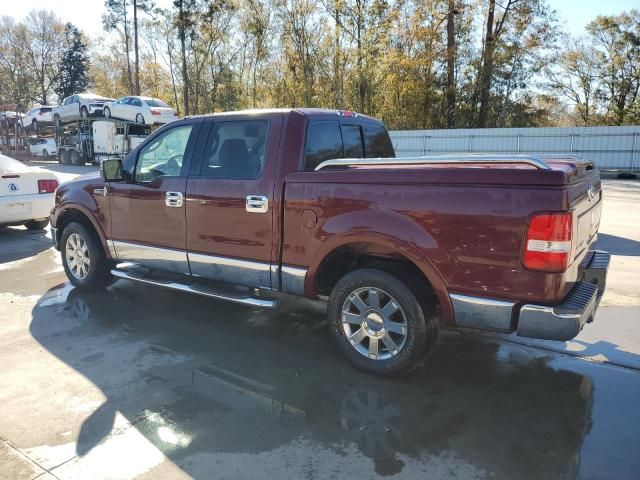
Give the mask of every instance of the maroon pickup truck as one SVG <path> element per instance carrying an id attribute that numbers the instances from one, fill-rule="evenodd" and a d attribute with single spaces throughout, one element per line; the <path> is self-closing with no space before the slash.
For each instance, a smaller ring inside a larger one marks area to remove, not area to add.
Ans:
<path id="1" fill-rule="evenodd" d="M 118 277 L 259 307 L 273 307 L 289 294 L 328 301 L 329 330 L 343 353 L 358 367 L 387 375 L 408 371 L 435 345 L 440 327 L 470 327 L 546 339 L 567 340 L 576 336 L 585 324 L 592 321 L 605 285 L 609 255 L 592 249 L 600 222 L 602 194 L 598 168 L 591 162 L 565 155 L 527 156 L 498 155 L 397 158 L 383 123 L 367 116 L 335 110 L 289 109 L 226 113 L 182 119 L 162 127 L 123 159 L 103 160 L 100 174 L 84 176 L 59 187 L 51 220 L 54 241 L 72 285 L 83 288 L 102 288 Z"/>

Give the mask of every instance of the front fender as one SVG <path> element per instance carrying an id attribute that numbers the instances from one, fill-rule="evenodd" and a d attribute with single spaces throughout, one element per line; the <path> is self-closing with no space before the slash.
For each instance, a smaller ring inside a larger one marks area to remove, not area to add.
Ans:
<path id="1" fill-rule="evenodd" d="M 51 225 L 60 229 L 60 220 L 70 214 L 74 216 L 80 214 L 89 222 L 97 234 L 107 257 L 111 258 L 110 251 L 104 226 L 108 224 L 108 212 L 105 213 L 107 197 L 100 197 L 101 202 L 97 200 L 93 193 L 93 188 L 104 188 L 104 185 L 90 184 L 86 184 L 82 189 L 70 189 L 67 183 L 60 193 L 60 196 L 56 195 L 56 204 L 51 214 Z"/>

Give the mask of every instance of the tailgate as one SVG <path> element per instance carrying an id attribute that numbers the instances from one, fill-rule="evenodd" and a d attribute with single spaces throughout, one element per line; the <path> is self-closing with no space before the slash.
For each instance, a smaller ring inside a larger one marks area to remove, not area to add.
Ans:
<path id="1" fill-rule="evenodd" d="M 578 181 L 570 185 L 568 191 L 568 199 L 569 207 L 574 213 L 574 255 L 573 262 L 582 262 L 589 251 L 590 246 L 596 239 L 600 223 L 602 207 L 602 188 L 599 174 L 599 170 L 595 168 L 584 172 L 580 177 Z"/>

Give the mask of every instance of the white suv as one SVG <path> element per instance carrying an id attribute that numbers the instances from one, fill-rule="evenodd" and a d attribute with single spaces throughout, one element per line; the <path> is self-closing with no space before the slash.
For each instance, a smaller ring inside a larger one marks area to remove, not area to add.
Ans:
<path id="1" fill-rule="evenodd" d="M 62 122 L 74 120 L 81 118 L 87 118 L 91 116 L 102 116 L 105 102 L 114 101 L 112 99 L 88 93 L 86 94 L 79 94 L 68 97 L 63 100 L 62 104 L 54 108 L 53 113 L 54 122 Z"/>

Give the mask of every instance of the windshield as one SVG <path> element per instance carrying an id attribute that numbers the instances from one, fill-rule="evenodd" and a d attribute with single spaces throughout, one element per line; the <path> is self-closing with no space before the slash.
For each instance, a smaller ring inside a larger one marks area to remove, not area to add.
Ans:
<path id="1" fill-rule="evenodd" d="M 149 99 L 143 101 L 152 107 L 156 107 L 171 108 L 168 104 L 158 99 Z"/>

